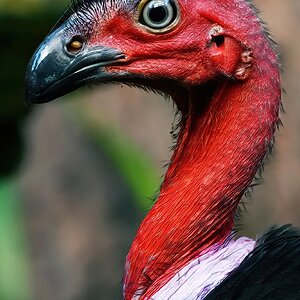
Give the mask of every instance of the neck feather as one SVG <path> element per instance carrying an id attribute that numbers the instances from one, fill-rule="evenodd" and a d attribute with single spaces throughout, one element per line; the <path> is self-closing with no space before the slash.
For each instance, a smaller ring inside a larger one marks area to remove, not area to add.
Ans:
<path id="1" fill-rule="evenodd" d="M 276 125 L 279 119 L 280 93 L 278 68 L 273 51 L 269 50 L 269 57 L 260 58 L 260 54 L 256 52 L 256 64 L 249 79 L 244 82 L 236 82 L 226 79 L 218 81 L 206 106 L 208 93 L 203 93 L 203 88 L 194 88 L 189 91 L 188 98 L 181 101 L 188 101 L 187 110 L 183 112 L 180 131 L 177 144 L 157 201 L 142 223 L 127 258 L 125 284 L 125 299 L 147 299 L 154 294 L 179 270 L 194 258 L 205 253 L 214 245 L 221 245 L 233 231 L 235 212 L 240 199 L 251 182 L 264 158 L 272 141 Z"/>

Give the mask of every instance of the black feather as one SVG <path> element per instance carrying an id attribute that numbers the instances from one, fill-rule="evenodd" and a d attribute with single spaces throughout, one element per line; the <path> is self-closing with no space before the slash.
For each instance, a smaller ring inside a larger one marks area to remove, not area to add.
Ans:
<path id="1" fill-rule="evenodd" d="M 118 10 L 124 10 L 129 12 L 133 10 L 138 4 L 140 0 L 71 0 L 71 3 L 67 9 L 56 24 L 51 31 L 52 32 L 58 28 L 63 24 L 73 15 L 76 16 L 70 26 L 85 25 L 91 21 L 96 21 L 95 18 L 100 17 L 102 18 L 109 17 L 111 12 Z"/>
<path id="2" fill-rule="evenodd" d="M 257 241 L 257 245 L 253 251 L 248 255 L 238 268 L 234 270 L 231 274 L 206 297 L 205 300 L 235 300 L 249 300 L 247 299 L 263 300 L 270 299 L 275 300 L 286 299 L 291 300 L 296 299 L 300 299 L 300 230 L 289 225 L 278 227 L 273 227 Z"/>

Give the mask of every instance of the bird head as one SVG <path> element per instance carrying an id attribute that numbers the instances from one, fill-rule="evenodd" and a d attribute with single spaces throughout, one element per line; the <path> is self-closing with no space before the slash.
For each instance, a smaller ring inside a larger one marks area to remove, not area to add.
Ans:
<path id="1" fill-rule="evenodd" d="M 158 200 L 141 225 L 127 258 L 124 286 L 124 299 L 150 299 L 179 270 L 190 261 L 214 245 L 223 243 L 231 234 L 237 205 L 244 192 L 250 184 L 266 153 L 279 119 L 278 114 L 280 102 L 280 80 L 277 58 L 268 35 L 248 0 L 76 0 L 33 55 L 26 72 L 27 98 L 29 102 L 38 103 L 46 102 L 64 95 L 86 84 L 117 82 L 154 89 L 169 95 L 173 98 L 182 114 L 178 139 Z"/>
<path id="2" fill-rule="evenodd" d="M 96 83 L 119 82 L 152 88 L 170 95 L 175 99 L 191 87 L 203 84 L 220 77 L 244 79 L 250 66 L 249 62 L 242 64 L 241 55 L 245 52 L 252 56 L 251 41 L 247 38 L 250 31 L 261 31 L 258 19 L 244 0 L 204 0 L 200 1 L 188 0 L 75 0 L 32 57 L 26 72 L 27 94 L 28 101 L 34 103 L 46 102 L 64 95 L 86 84 Z"/>

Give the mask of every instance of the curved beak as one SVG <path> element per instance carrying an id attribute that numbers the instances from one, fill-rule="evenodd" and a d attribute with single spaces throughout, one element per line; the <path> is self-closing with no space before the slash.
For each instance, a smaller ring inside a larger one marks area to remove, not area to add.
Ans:
<path id="1" fill-rule="evenodd" d="M 36 51 L 30 61 L 26 71 L 25 81 L 26 91 L 26 99 L 27 103 L 44 103 L 67 94 L 76 89 L 88 83 L 95 82 L 104 82 L 109 80 L 113 80 L 116 75 L 106 72 L 105 67 L 116 63 L 125 58 L 125 55 L 117 49 L 100 46 L 91 46 L 85 45 L 78 54 L 69 53 L 67 49 L 68 40 L 64 33 L 64 28 L 60 27 L 48 36 Z"/>

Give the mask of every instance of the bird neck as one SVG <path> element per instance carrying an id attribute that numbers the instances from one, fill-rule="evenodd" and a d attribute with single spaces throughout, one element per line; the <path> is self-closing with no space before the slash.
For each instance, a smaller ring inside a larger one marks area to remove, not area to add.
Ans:
<path id="1" fill-rule="evenodd" d="M 226 79 L 217 81 L 204 87 L 195 87 L 190 89 L 186 98 L 180 100 L 188 103 L 182 111 L 178 141 L 158 197 L 157 201 L 140 226 L 127 258 L 124 291 L 125 299 L 147 299 L 160 289 L 174 274 L 190 261 L 208 251 L 213 246 L 223 243 L 232 233 L 236 209 L 240 199 L 252 181 L 272 141 L 276 125 L 279 120 L 280 93 L 278 68 L 275 56 L 271 54 L 265 59 L 259 57 L 259 53 L 256 53 L 256 64 L 259 68 L 254 66 L 251 76 L 245 82 L 237 82 Z"/>

